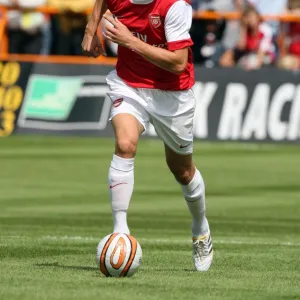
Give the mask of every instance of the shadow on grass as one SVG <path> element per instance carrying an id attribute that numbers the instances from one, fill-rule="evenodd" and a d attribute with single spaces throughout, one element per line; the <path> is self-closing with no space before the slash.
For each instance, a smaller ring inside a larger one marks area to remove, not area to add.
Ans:
<path id="1" fill-rule="evenodd" d="M 69 266 L 61 265 L 58 263 L 44 263 L 42 264 L 35 264 L 34 266 L 42 268 L 55 268 L 71 270 L 76 270 L 89 271 L 93 271 L 93 272 L 98 270 L 98 268 L 97 267 L 81 266 Z"/>

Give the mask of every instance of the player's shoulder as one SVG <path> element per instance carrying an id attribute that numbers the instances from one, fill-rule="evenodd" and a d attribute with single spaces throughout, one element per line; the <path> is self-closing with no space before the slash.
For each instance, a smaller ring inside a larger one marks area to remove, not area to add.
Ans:
<path id="1" fill-rule="evenodd" d="M 169 3 L 169 12 L 170 10 L 175 12 L 175 11 L 179 13 L 183 13 L 185 10 L 190 8 L 191 10 L 191 7 L 188 1 L 184 0 L 164 0 Z"/>
<path id="2" fill-rule="evenodd" d="M 162 17 L 166 17 L 169 21 L 171 19 L 173 20 L 179 18 L 181 21 L 183 16 L 186 16 L 186 12 L 189 11 L 189 6 L 191 11 L 192 9 L 191 7 L 186 0 L 159 0 L 161 1 L 157 1 L 157 5 L 156 7 Z"/>
<path id="3" fill-rule="evenodd" d="M 190 5 L 189 1 L 185 0 L 164 0 L 170 3 L 171 5 L 175 5 L 181 7 L 183 7 L 190 6 Z"/>

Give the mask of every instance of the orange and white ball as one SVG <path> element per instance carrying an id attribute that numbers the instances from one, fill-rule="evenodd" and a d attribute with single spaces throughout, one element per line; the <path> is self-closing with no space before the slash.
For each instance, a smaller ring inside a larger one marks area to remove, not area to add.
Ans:
<path id="1" fill-rule="evenodd" d="M 109 235 L 108 235 L 101 240 L 97 248 L 96 260 L 101 272 L 107 277 L 129 277 L 136 273 L 139 268 L 141 264 L 142 258 L 142 250 L 137 240 L 133 237 L 129 235 L 120 233 L 114 233 Z"/>

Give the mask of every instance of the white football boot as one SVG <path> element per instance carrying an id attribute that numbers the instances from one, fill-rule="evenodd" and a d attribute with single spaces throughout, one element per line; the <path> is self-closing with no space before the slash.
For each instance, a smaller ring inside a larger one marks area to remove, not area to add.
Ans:
<path id="1" fill-rule="evenodd" d="M 208 234 L 199 238 L 193 238 L 193 258 L 196 272 L 197 271 L 204 272 L 209 270 L 213 260 L 213 253 L 212 242 L 210 233 L 208 233 Z"/>

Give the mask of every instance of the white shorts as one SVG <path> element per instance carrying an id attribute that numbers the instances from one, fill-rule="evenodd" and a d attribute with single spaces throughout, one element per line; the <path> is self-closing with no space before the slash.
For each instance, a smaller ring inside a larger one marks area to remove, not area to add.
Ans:
<path id="1" fill-rule="evenodd" d="M 129 86 L 117 75 L 116 71 L 112 71 L 107 77 L 107 83 L 110 89 L 108 95 L 112 101 L 111 119 L 116 115 L 124 113 L 133 115 L 146 129 L 149 122 L 153 125 L 158 135 L 168 147 L 178 154 L 186 155 L 193 153 L 193 121 L 196 103 L 196 99 L 192 90 L 180 91 L 165 91 L 154 89 L 134 88 Z"/>

